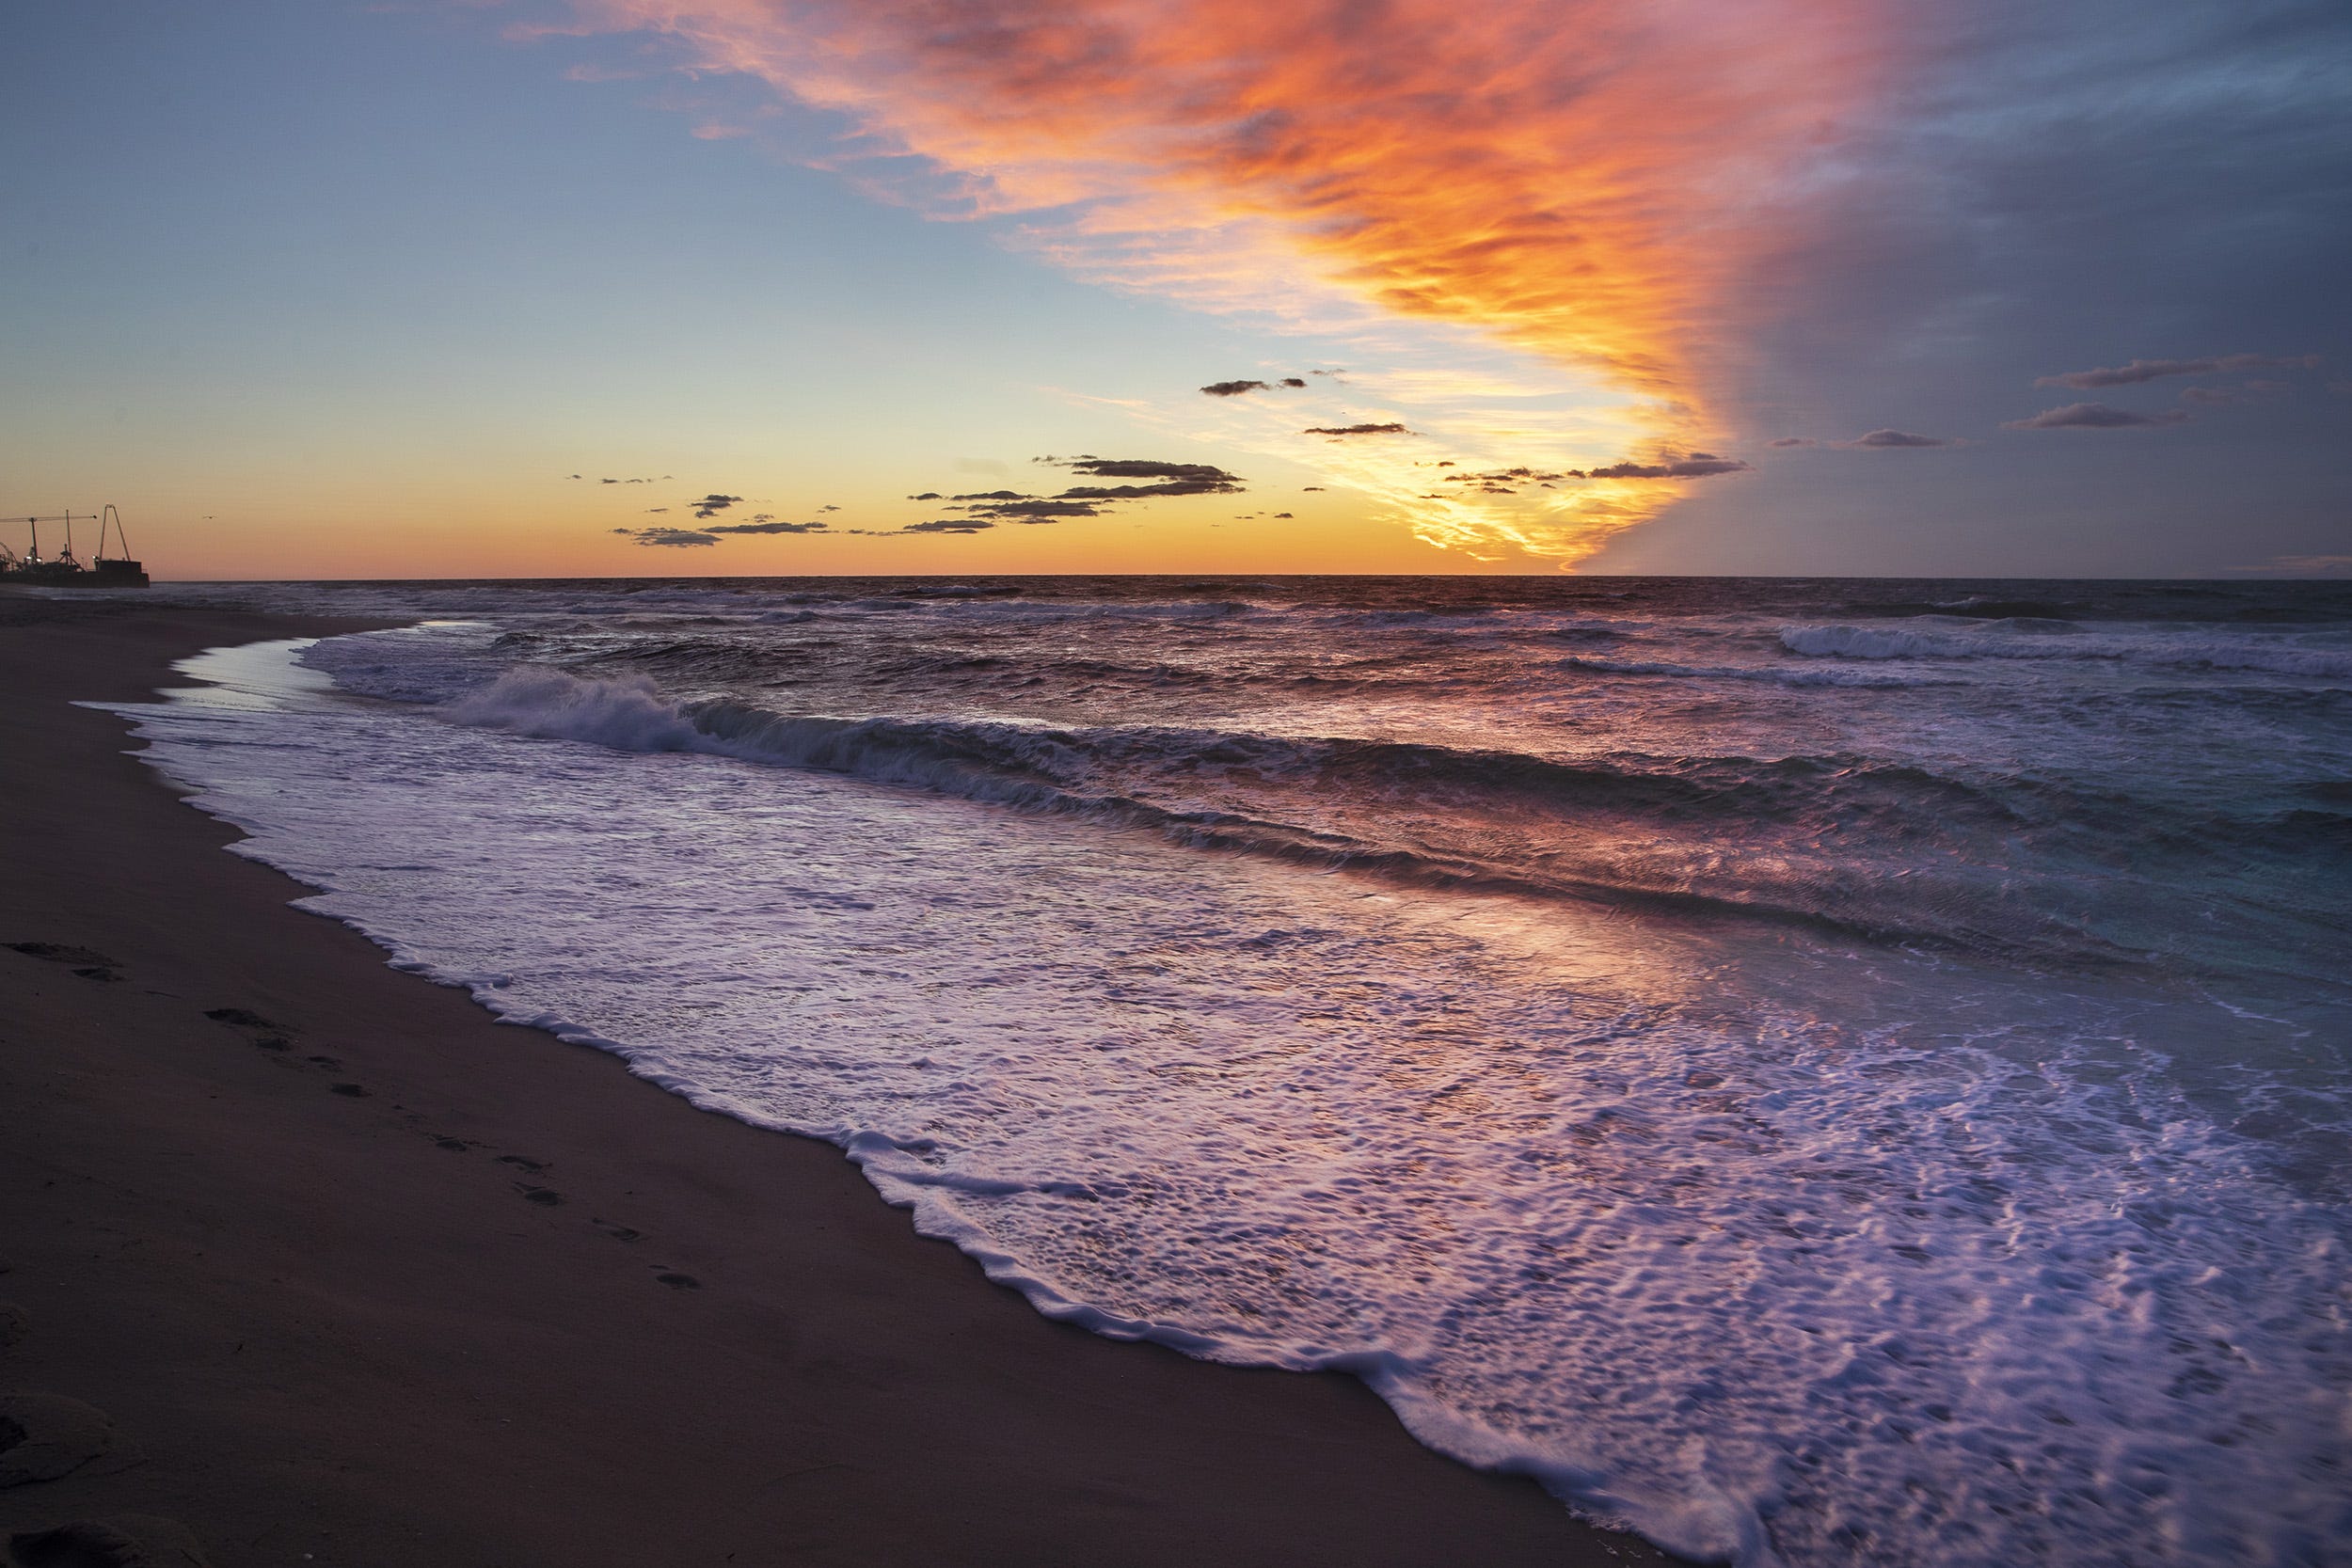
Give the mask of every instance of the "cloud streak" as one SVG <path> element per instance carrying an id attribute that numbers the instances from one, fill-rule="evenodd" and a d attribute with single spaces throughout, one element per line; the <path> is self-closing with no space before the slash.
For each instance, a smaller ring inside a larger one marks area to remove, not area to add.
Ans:
<path id="1" fill-rule="evenodd" d="M 1347 437 L 1368 436 L 1408 436 L 1413 434 L 1403 422 L 1361 422 L 1343 426 L 1309 427 L 1300 434 L 1328 437 Z"/>
<path id="2" fill-rule="evenodd" d="M 739 524 L 716 524 L 702 531 L 714 534 L 766 535 L 799 534 L 829 531 L 829 525 L 822 521 L 798 522 L 780 521 L 765 517 L 759 517 L 750 522 Z"/>
<path id="3" fill-rule="evenodd" d="M 714 546 L 719 542 L 712 532 L 674 527 L 653 527 L 642 529 L 613 529 L 613 533 L 630 538 L 640 546 L 671 547 L 697 547 Z"/>
<path id="4" fill-rule="evenodd" d="M 2067 372 L 2036 378 L 2034 387 L 2089 390 L 2140 384 L 2167 377 L 2238 372 L 2260 369 L 2314 369 L 2322 362 L 2318 356 L 2275 357 L 2253 354 L 2233 355 L 2180 359 L 2133 359 L 2124 366 Z"/>
<path id="5" fill-rule="evenodd" d="M 2189 415 L 2176 408 L 2150 415 L 2087 401 L 2046 410 L 2028 418 L 2002 423 L 2003 430 L 2117 429 L 2172 425 L 2187 421 Z"/>
<path id="6" fill-rule="evenodd" d="M 1850 441 L 1836 442 L 1832 445 L 1850 450 L 1896 450 L 1947 448 L 1961 444 L 1952 438 L 1928 436 L 1888 428 L 1881 428 L 1867 433 Z M 1775 441 L 1774 446 L 1785 444 Z"/>
<path id="7" fill-rule="evenodd" d="M 655 34 L 692 71 L 740 72 L 849 123 L 855 178 L 942 217 L 996 220 L 1017 243 L 1091 280 L 1375 345 L 1394 342 L 1396 323 L 1425 324 L 1436 345 L 1482 341 L 1558 367 L 1548 392 L 1593 404 L 1613 387 L 1615 420 L 1567 416 L 1545 430 L 1467 404 L 1449 436 L 1484 435 L 1486 461 L 1513 461 L 1512 446 L 1587 464 L 1618 451 L 1710 445 L 1728 359 L 1738 356 L 1738 280 L 1787 233 L 1787 205 L 1876 81 L 1883 0 L 1732 0 L 1694 10 L 1624 0 L 1390 0 L 1370 11 L 1358 0 L 570 0 L 578 30 Z M 1408 473 L 1359 454 L 1320 458 L 1325 476 L 1391 502 L 1431 543 L 1537 550 L 1569 560 L 1667 503 L 1656 494 L 1589 489 L 1516 513 L 1461 502 L 1430 509 Z M 1219 400 L 1262 389 L 1242 380 L 1203 388 Z"/>

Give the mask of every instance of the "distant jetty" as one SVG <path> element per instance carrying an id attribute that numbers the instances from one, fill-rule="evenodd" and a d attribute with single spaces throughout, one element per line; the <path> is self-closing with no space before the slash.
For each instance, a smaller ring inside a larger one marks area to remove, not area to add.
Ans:
<path id="1" fill-rule="evenodd" d="M 130 558 L 118 509 L 110 503 L 99 514 L 26 517 L 30 546 L 21 557 L 6 543 L 0 541 L 0 585 L 77 588 L 147 587 L 151 580 L 140 561 Z M 90 562 L 83 562 L 72 548 L 72 524 L 94 521 L 100 523 L 97 545 Z M 64 526 L 64 545 L 55 556 L 43 557 L 40 543 L 40 528 L 42 523 Z M 110 530 L 120 553 L 111 558 L 103 553 Z"/>

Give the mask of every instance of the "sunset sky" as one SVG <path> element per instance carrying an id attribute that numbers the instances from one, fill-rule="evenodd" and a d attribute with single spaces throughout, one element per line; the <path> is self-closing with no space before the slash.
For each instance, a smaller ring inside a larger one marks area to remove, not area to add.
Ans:
<path id="1" fill-rule="evenodd" d="M 117 504 L 156 575 L 198 578 L 1057 571 L 1461 571 L 2139 576 L 2343 575 L 2352 562 L 2352 22 L 2338 0 L 1899 6 L 1883 0 L 85 0 L 19 8 L 1 61 L 0 517 Z"/>

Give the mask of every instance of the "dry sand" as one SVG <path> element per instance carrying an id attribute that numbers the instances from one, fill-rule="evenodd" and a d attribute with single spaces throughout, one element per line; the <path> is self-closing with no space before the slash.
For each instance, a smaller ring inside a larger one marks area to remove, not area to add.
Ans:
<path id="1" fill-rule="evenodd" d="M 46 956 L 0 948 L 0 1291 L 26 1310 L 25 1335 L 0 1352 L 0 1389 L 78 1400 L 113 1421 L 113 1451 L 62 1478 L 0 1488 L 0 1536 L 88 1516 L 157 1515 L 185 1523 L 220 1568 L 237 1565 L 1006 1564 L 1562 1565 L 1665 1560 L 1641 1542 L 1583 1528 L 1528 1481 L 1477 1474 L 1415 1446 L 1385 1407 L 1352 1379 L 1220 1368 L 1047 1323 L 946 1245 L 920 1240 L 833 1148 L 701 1114 L 596 1053 L 493 1022 L 462 994 L 388 969 L 381 952 L 343 927 L 287 908 L 297 884 L 221 849 L 233 832 L 186 806 L 133 756 L 120 721 L 71 700 L 139 700 L 168 680 L 167 661 L 207 646 L 351 628 L 351 624 L 0 597 L 0 943 L 49 943 Z"/>

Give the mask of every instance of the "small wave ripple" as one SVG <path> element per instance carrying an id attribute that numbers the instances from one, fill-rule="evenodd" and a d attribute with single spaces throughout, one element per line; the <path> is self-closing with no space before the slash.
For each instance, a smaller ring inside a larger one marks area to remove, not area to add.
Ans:
<path id="1" fill-rule="evenodd" d="M 2088 631 L 2070 623 L 1991 623 L 1985 629 L 1840 625 L 1788 626 L 1778 634 L 1779 643 L 1789 653 L 1805 657 L 1865 660 L 2022 659 L 2114 660 L 2178 669 L 2265 672 L 2322 679 L 2352 678 L 2352 649 L 2331 633 L 2325 641 L 2275 634 L 2226 636 L 2170 633 L 2122 636 Z"/>

